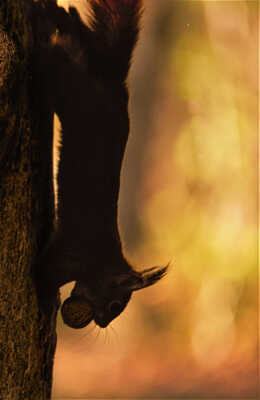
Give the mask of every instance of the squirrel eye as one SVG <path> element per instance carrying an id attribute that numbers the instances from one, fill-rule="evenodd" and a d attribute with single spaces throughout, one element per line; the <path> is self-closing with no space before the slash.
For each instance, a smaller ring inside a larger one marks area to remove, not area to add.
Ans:
<path id="1" fill-rule="evenodd" d="M 121 311 L 122 303 L 118 300 L 114 300 L 110 302 L 108 306 L 109 312 L 113 314 L 119 313 Z"/>

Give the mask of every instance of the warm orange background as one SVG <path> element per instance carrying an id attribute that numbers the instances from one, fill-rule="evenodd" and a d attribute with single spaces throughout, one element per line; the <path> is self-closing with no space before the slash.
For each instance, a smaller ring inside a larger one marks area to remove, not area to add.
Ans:
<path id="1" fill-rule="evenodd" d="M 171 260 L 171 268 L 167 277 L 155 286 L 136 293 L 124 313 L 105 330 L 92 326 L 76 331 L 64 326 L 60 319 L 58 325 L 58 344 L 55 364 L 53 397 L 58 398 L 72 397 L 87 398 L 153 398 L 204 398 L 233 397 L 256 398 L 258 390 L 258 296 L 257 234 L 258 222 L 257 196 L 258 192 L 258 16 L 258 1 L 200 1 L 146 0 L 142 34 L 135 55 L 129 82 L 131 93 L 130 108 L 132 127 L 123 169 L 120 199 L 120 226 L 126 254 L 131 263 L 140 268 L 155 265 L 164 265 Z M 70 293 L 66 287 L 63 295 Z"/>

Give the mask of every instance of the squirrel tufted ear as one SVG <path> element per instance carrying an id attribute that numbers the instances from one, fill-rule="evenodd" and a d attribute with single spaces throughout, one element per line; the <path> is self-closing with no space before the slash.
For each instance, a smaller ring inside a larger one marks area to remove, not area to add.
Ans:
<path id="1" fill-rule="evenodd" d="M 169 265 L 166 265 L 168 266 L 162 268 L 158 267 L 154 267 L 147 269 L 144 270 L 138 273 L 139 275 L 139 279 L 137 283 L 136 281 L 136 284 L 132 286 L 132 290 L 139 290 L 152 285 L 159 281 L 162 278 L 166 275 Z"/>
<path id="2" fill-rule="evenodd" d="M 152 285 L 154 284 L 166 275 L 169 265 L 163 268 L 157 267 L 149 268 L 139 272 L 131 270 L 127 273 L 122 274 L 114 279 L 113 283 L 119 286 L 122 286 L 129 290 L 136 291 Z"/>

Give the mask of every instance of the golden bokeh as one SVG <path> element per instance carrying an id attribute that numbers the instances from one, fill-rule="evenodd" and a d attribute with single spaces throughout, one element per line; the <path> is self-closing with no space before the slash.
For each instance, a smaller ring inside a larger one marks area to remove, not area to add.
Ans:
<path id="1" fill-rule="evenodd" d="M 171 264 L 168 276 L 155 286 L 136 293 L 124 313 L 105 330 L 100 330 L 91 325 L 81 331 L 74 331 L 59 322 L 53 398 L 73 397 L 86 398 L 170 398 L 229 398 L 257 398 L 259 387 L 258 364 L 259 360 L 258 347 L 258 124 L 258 39 L 259 7 L 257 1 L 202 1 L 146 0 L 142 33 L 136 50 L 129 81 L 131 96 L 130 106 L 131 132 L 124 163 L 120 196 L 120 228 L 126 256 L 137 267 Z M 70 294 L 66 287 L 63 296 Z"/>

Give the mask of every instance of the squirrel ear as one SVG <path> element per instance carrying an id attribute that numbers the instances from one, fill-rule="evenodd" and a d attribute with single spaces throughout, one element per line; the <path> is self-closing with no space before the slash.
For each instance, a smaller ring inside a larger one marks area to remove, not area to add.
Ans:
<path id="1" fill-rule="evenodd" d="M 138 272 L 133 270 L 127 273 L 125 273 L 115 278 L 114 283 L 119 286 L 124 287 L 129 290 L 134 291 L 139 290 L 154 284 L 166 275 L 169 265 L 162 268 L 158 267 L 154 267 Z"/>
<path id="2" fill-rule="evenodd" d="M 168 266 L 162 268 L 158 267 L 154 267 L 147 269 L 144 270 L 139 273 L 139 279 L 137 283 L 136 281 L 136 284 L 132 286 L 132 290 L 139 290 L 152 285 L 154 284 L 166 275 L 169 265 L 166 265 Z"/>

